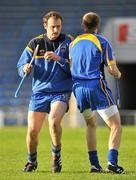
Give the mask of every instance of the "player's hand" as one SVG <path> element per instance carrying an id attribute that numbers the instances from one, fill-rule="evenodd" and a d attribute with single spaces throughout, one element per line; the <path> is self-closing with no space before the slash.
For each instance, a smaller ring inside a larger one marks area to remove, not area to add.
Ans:
<path id="1" fill-rule="evenodd" d="M 114 76 L 116 79 L 120 79 L 121 77 L 121 72 L 119 70 L 116 76 L 115 74 Z"/>
<path id="2" fill-rule="evenodd" d="M 116 79 L 120 79 L 121 77 L 121 73 L 115 63 L 114 65 L 112 65 L 108 66 L 108 70 L 110 74 L 114 76 Z"/>
<path id="3" fill-rule="evenodd" d="M 29 74 L 32 68 L 32 67 L 33 66 L 28 63 L 24 65 L 23 70 L 26 74 Z"/>
<path id="4" fill-rule="evenodd" d="M 55 53 L 52 51 L 46 51 L 45 55 L 44 53 L 44 58 L 49 61 L 52 60 L 56 61 L 60 61 L 60 56 L 59 56 Z"/>

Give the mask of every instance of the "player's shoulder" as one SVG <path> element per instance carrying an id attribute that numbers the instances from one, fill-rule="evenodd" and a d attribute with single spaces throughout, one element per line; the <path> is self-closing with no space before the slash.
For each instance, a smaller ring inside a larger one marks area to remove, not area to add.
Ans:
<path id="1" fill-rule="evenodd" d="M 31 39 L 31 42 L 38 42 L 42 40 L 43 40 L 44 36 L 44 34 L 41 34 Z"/>
<path id="2" fill-rule="evenodd" d="M 73 38 L 71 43 L 70 44 L 70 48 L 71 48 L 81 39 L 83 38 L 81 37 L 85 35 L 83 34 L 79 35 L 78 35 L 74 38 Z"/>
<path id="3" fill-rule="evenodd" d="M 74 39 L 74 37 L 72 35 L 64 33 L 61 33 L 61 37 L 63 37 L 65 39 L 66 38 L 70 40 L 71 41 L 75 40 Z"/>
<path id="4" fill-rule="evenodd" d="M 95 35 L 99 40 L 100 42 L 105 43 L 109 42 L 109 40 L 104 36 L 100 34 L 95 34 Z"/>
<path id="5" fill-rule="evenodd" d="M 95 35 L 97 36 L 98 40 L 99 40 L 102 47 L 103 48 L 107 47 L 107 45 L 111 47 L 112 47 L 110 40 L 104 36 L 100 34 Z"/>
<path id="6" fill-rule="evenodd" d="M 34 49 L 35 48 L 37 44 L 43 44 L 44 42 L 44 34 L 39 34 L 41 35 L 36 36 L 29 41 L 28 46 L 29 48 Z"/>
<path id="7" fill-rule="evenodd" d="M 67 38 L 68 36 L 71 40 L 72 42 L 74 39 L 74 38 L 71 34 L 67 34 Z"/>

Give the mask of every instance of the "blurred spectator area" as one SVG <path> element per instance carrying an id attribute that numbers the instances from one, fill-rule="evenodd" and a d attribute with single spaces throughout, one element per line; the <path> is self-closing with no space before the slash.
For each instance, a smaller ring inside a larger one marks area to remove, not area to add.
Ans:
<path id="1" fill-rule="evenodd" d="M 122 17 L 126 16 L 129 17 L 136 16 L 136 0 L 102 0 L 104 1 L 96 0 L 71 0 L 67 1 L 61 0 L 14 0 L 11 1 L 7 0 L 0 0 L 0 82 L 0 109 L 6 112 L 10 109 L 14 107 L 15 112 L 17 108 L 21 107 L 23 112 L 27 108 L 31 92 L 31 82 L 30 78 L 25 81 L 19 95 L 17 99 L 14 98 L 14 94 L 18 85 L 21 79 L 18 77 L 16 65 L 21 54 L 23 50 L 26 46 L 30 39 L 44 32 L 42 21 L 43 15 L 50 10 L 56 10 L 60 12 L 63 17 L 64 21 L 63 27 L 63 31 L 74 36 L 82 32 L 81 27 L 81 19 L 83 14 L 87 12 L 92 11 L 97 12 L 101 17 L 102 22 L 101 23 L 102 28 L 103 28 L 107 20 L 112 17 Z"/>

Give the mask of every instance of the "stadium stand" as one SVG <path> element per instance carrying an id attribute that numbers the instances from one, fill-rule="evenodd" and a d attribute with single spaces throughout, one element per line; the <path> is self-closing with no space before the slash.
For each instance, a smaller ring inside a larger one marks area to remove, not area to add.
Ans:
<path id="1" fill-rule="evenodd" d="M 71 0 L 67 1 L 60 0 L 54 1 L 56 0 L 28 0 L 30 1 L 20 0 L 21 1 L 15 0 L 10 1 L 8 0 L 0 0 L 0 37 L 1 41 L 0 46 L 0 53 L 1 57 L 0 64 L 0 81 L 1 79 L 0 88 L 0 109 L 4 112 L 8 123 L 13 123 L 13 121 L 9 121 L 9 119 L 16 119 L 12 116 L 19 110 L 26 113 L 30 95 L 31 93 L 31 82 L 29 77 L 23 85 L 23 87 L 17 99 L 14 98 L 14 94 L 17 87 L 20 81 L 17 72 L 16 65 L 20 55 L 29 40 L 39 34 L 43 33 L 45 31 L 42 27 L 42 18 L 45 13 L 50 10 L 57 10 L 63 15 L 64 19 L 64 31 L 73 35 L 81 34 L 80 21 L 83 13 L 90 11 L 95 11 L 101 15 L 102 19 L 102 28 L 109 17 L 113 17 L 136 16 L 136 0 L 116 0 L 112 1 L 106 0 L 101 1 L 99 0 L 83 0 L 74 0 L 76 1 Z M 22 115 L 17 115 L 22 118 L 24 114 Z"/>

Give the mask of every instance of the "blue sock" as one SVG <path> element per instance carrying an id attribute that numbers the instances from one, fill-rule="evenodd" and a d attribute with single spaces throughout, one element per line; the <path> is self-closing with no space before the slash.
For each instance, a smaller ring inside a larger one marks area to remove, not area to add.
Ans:
<path id="1" fill-rule="evenodd" d="M 108 152 L 108 162 L 113 165 L 117 165 L 118 161 L 118 151 L 114 149 L 110 149 Z"/>
<path id="2" fill-rule="evenodd" d="M 91 165 L 93 165 L 97 167 L 100 167 L 98 158 L 97 153 L 97 151 L 90 151 L 88 152 L 89 158 Z"/>
<path id="3" fill-rule="evenodd" d="M 55 157 L 60 158 L 61 154 L 60 155 L 61 151 L 61 145 L 57 145 L 57 146 L 53 144 L 52 145 L 52 156 Z"/>
<path id="4" fill-rule="evenodd" d="M 28 162 L 33 163 L 35 163 L 37 160 L 37 152 L 32 154 L 30 153 L 28 153 Z"/>

